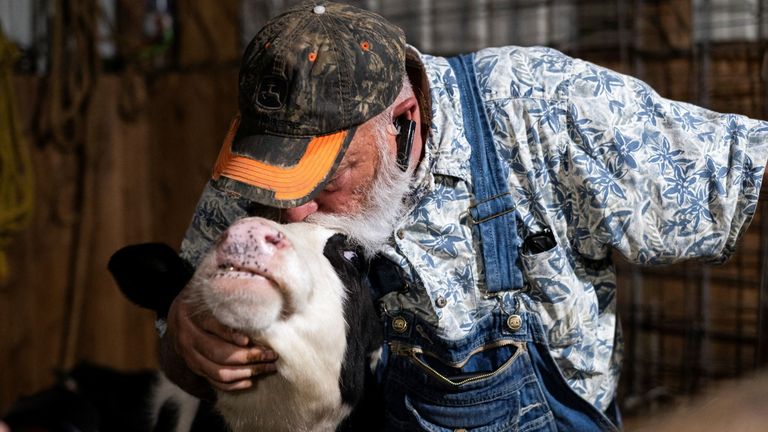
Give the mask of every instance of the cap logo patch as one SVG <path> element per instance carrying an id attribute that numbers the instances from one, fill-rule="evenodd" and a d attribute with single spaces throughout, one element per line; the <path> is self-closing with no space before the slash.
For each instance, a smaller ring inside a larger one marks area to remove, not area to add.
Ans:
<path id="1" fill-rule="evenodd" d="M 280 109 L 284 106 L 287 87 L 286 81 L 281 78 L 273 76 L 269 76 L 260 81 L 256 94 L 256 104 L 265 109 L 272 110 Z"/>

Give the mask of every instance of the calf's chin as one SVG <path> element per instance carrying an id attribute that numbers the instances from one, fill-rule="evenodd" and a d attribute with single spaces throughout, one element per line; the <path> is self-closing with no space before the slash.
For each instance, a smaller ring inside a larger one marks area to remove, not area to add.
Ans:
<path id="1" fill-rule="evenodd" d="M 365 383 L 370 381 L 370 357 L 383 343 L 382 332 L 365 279 L 366 267 L 361 253 L 357 253 L 345 237 L 330 230 L 306 223 L 283 225 L 259 218 L 247 218 L 233 224 L 222 236 L 204 258 L 193 275 L 187 274 L 189 299 L 200 313 L 209 313 L 228 326 L 248 334 L 255 343 L 268 346 L 278 354 L 275 373 L 254 378 L 252 388 L 238 392 L 219 392 L 216 406 L 233 432 L 256 430 L 277 431 L 333 431 L 349 425 L 348 419 L 363 398 Z M 158 267 L 133 269 L 131 258 L 137 251 L 121 255 L 117 263 L 110 262 L 110 269 L 123 292 L 146 288 L 146 281 Z M 131 273 L 132 280 L 126 282 L 117 275 Z M 147 278 L 136 278 L 136 271 L 147 271 Z M 159 267 L 182 269 L 187 268 L 176 264 Z M 142 297 L 131 292 L 126 294 L 131 300 Z M 373 430 L 375 425 L 365 425 L 366 430 Z M 356 423 L 351 430 L 359 430 L 360 424 Z M 179 290 L 183 287 L 164 287 Z"/>

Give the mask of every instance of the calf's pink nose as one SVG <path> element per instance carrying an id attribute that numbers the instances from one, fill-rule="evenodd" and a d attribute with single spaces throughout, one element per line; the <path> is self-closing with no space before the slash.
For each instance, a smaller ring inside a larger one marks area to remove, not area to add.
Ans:
<path id="1" fill-rule="evenodd" d="M 218 246 L 219 253 L 231 258 L 235 258 L 246 259 L 255 255 L 269 256 L 290 244 L 284 233 L 272 225 L 264 222 L 250 220 L 235 223 L 223 234 Z"/>

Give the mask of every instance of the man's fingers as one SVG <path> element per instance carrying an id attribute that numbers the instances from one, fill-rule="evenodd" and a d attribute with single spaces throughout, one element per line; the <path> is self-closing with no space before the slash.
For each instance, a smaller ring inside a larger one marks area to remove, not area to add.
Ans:
<path id="1" fill-rule="evenodd" d="M 209 378 L 208 381 L 213 387 L 223 391 L 233 391 L 244 390 L 252 387 L 253 383 L 253 379 L 255 379 L 262 375 L 276 372 L 274 364 L 265 363 L 251 368 L 250 374 L 249 378 L 226 382 L 218 381 Z M 240 376 L 240 371 L 236 375 Z"/>
<path id="2" fill-rule="evenodd" d="M 247 335 L 243 334 L 224 325 L 210 315 L 209 315 L 202 320 L 200 327 L 206 331 L 215 335 L 236 345 L 245 347 L 249 344 L 250 340 Z"/>
<path id="3" fill-rule="evenodd" d="M 220 383 L 214 382 L 209 380 L 210 384 L 215 388 L 219 390 L 229 392 L 245 390 L 251 388 L 253 384 L 251 380 L 247 380 L 239 381 L 235 383 Z"/>
<path id="4" fill-rule="evenodd" d="M 251 379 L 263 374 L 272 373 L 276 371 L 276 363 L 262 363 L 241 367 L 223 367 L 210 361 L 201 355 L 197 354 L 195 360 L 196 360 L 194 369 L 199 369 L 194 372 L 207 378 L 211 385 L 220 390 L 231 391 L 249 388 L 251 384 Z"/>
<path id="5" fill-rule="evenodd" d="M 265 347 L 249 345 L 250 341 L 247 336 L 231 329 L 219 322 L 209 313 L 193 313 L 193 306 L 185 301 L 176 302 L 174 329 L 176 335 L 176 349 L 187 364 L 191 371 L 205 378 L 214 388 L 224 391 L 235 391 L 249 389 L 252 385 L 252 379 L 260 375 L 275 372 L 277 355 L 271 350 Z"/>
<path id="6" fill-rule="evenodd" d="M 273 362 L 277 360 L 277 356 L 273 351 L 259 347 L 254 347 L 244 348 L 234 345 L 218 343 L 219 347 L 214 347 L 210 344 L 200 344 L 195 346 L 195 350 L 212 362 L 221 365 L 238 366 L 247 365 L 264 362 Z"/>
<path id="7" fill-rule="evenodd" d="M 234 344 L 242 346 L 246 346 L 249 344 L 250 340 L 247 335 L 232 329 L 224 325 L 217 320 L 209 313 L 204 313 L 200 314 L 191 314 L 187 315 L 189 320 L 198 328 L 217 336 Z M 188 308 L 190 307 L 187 303 L 184 308 Z"/>
<path id="8" fill-rule="evenodd" d="M 213 363 L 220 365 L 226 365 L 237 366 L 260 362 L 271 362 L 277 360 L 277 355 L 271 350 L 261 347 L 244 347 L 232 344 L 220 339 L 216 336 L 206 332 L 201 331 L 189 342 L 192 350 Z"/>
<path id="9" fill-rule="evenodd" d="M 259 362 L 269 362 L 277 359 L 277 355 L 266 347 L 256 346 L 248 346 L 248 337 L 226 327 L 210 315 L 203 317 L 199 317 L 199 321 L 193 325 L 188 326 L 189 334 L 184 343 L 209 360 L 220 365 L 242 365 Z"/>
<path id="10" fill-rule="evenodd" d="M 257 346 L 250 347 L 245 353 L 246 355 L 246 363 L 250 364 L 257 363 L 268 363 L 276 361 L 278 357 L 276 353 L 268 348 Z"/>

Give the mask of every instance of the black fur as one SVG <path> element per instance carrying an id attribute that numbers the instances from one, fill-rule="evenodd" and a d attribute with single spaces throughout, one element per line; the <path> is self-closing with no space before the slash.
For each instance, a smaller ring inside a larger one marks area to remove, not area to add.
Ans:
<path id="1" fill-rule="evenodd" d="M 383 411 L 376 389 L 375 380 L 369 368 L 370 354 L 383 344 L 383 329 L 375 309 L 367 276 L 367 264 L 363 257 L 362 251 L 356 250 L 343 235 L 337 234 L 329 238 L 324 249 L 324 255 L 336 271 L 348 293 L 348 300 L 344 305 L 344 314 L 348 327 L 346 333 L 347 347 L 339 381 L 343 402 L 355 408 L 350 416 L 342 424 L 338 430 L 343 431 L 375 430 L 375 426 L 382 424 L 378 417 Z"/>

